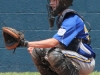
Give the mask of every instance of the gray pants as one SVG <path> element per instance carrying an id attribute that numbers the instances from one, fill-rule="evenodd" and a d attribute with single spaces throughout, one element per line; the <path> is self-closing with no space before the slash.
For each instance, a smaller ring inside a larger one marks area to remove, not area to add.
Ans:
<path id="1" fill-rule="evenodd" d="M 34 63 L 41 75 L 79 75 L 79 66 L 76 66 L 75 63 L 73 64 L 70 58 L 66 57 L 61 51 L 59 48 L 50 48 L 52 49 L 46 48 L 47 49 L 40 48 L 36 48 L 33 50 L 32 57 Z"/>

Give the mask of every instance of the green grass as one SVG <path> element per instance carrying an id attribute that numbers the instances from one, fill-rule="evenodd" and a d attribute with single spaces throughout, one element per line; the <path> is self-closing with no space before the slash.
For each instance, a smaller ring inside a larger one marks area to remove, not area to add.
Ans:
<path id="1" fill-rule="evenodd" d="M 39 72 L 3 72 L 5 73 L 0 72 L 0 75 L 40 75 Z M 100 75 L 100 72 L 94 71 L 96 72 L 94 72 L 89 75 Z"/>
<path id="2" fill-rule="evenodd" d="M 89 75 L 100 75 L 100 72 L 94 71 L 96 72 L 94 72 Z"/>
<path id="3" fill-rule="evenodd" d="M 3 72 L 5 73 L 0 72 L 0 75 L 40 75 L 39 72 Z"/>

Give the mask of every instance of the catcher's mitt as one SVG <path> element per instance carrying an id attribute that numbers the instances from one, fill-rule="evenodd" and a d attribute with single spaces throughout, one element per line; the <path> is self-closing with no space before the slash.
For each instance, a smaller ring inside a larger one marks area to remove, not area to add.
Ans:
<path id="1" fill-rule="evenodd" d="M 2 27 L 2 31 L 4 40 L 5 46 L 8 50 L 16 49 L 17 46 L 18 48 L 21 44 L 21 40 L 24 40 L 24 34 L 21 32 L 16 30 L 16 29 L 9 27 Z"/>

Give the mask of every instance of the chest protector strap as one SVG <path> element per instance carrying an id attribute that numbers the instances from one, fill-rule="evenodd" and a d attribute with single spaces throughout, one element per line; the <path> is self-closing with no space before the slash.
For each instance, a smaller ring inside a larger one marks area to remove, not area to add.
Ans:
<path id="1" fill-rule="evenodd" d="M 72 9 L 68 9 L 64 10 L 64 11 L 61 16 L 58 16 L 57 21 L 56 21 L 58 29 L 59 29 L 64 19 L 66 19 L 69 15 L 74 14 L 78 15 L 84 22 L 88 24 L 90 28 L 87 30 L 90 31 L 91 29 L 91 28 L 90 24 L 86 21 L 84 20 L 82 16 L 79 16 L 81 15 L 74 10 Z"/>

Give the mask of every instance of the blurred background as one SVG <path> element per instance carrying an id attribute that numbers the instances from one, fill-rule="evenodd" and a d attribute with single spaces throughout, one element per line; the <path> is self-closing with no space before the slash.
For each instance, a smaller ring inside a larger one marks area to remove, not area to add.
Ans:
<path id="1" fill-rule="evenodd" d="M 27 49 L 28 48 L 17 48 L 15 53 L 13 55 L 13 51 L 11 50 L 9 51 L 5 48 L 4 43 L 3 37 L 2 34 L 2 27 L 5 26 L 11 27 L 23 32 L 25 36 L 25 40 L 26 39 L 29 41 L 40 40 L 52 37 L 56 32 L 57 30 L 56 25 L 55 25 L 53 30 L 49 30 L 48 16 L 47 11 L 46 4 L 47 6 L 47 0 L 0 0 L 0 72 L 24 72 L 28 71 L 33 72 L 37 71 L 37 70 L 34 64 L 31 59 L 31 57 L 28 52 Z M 100 0 L 74 0 L 73 5 L 73 6 L 69 8 L 71 8 L 75 10 L 81 14 L 85 20 L 89 22 L 91 25 L 92 30 L 91 30 L 90 34 L 91 36 L 92 44 L 91 44 L 93 48 L 97 55 L 96 58 L 96 64 L 95 71 L 100 71 L 100 59 L 99 61 L 100 53 L 100 18 Z"/>

